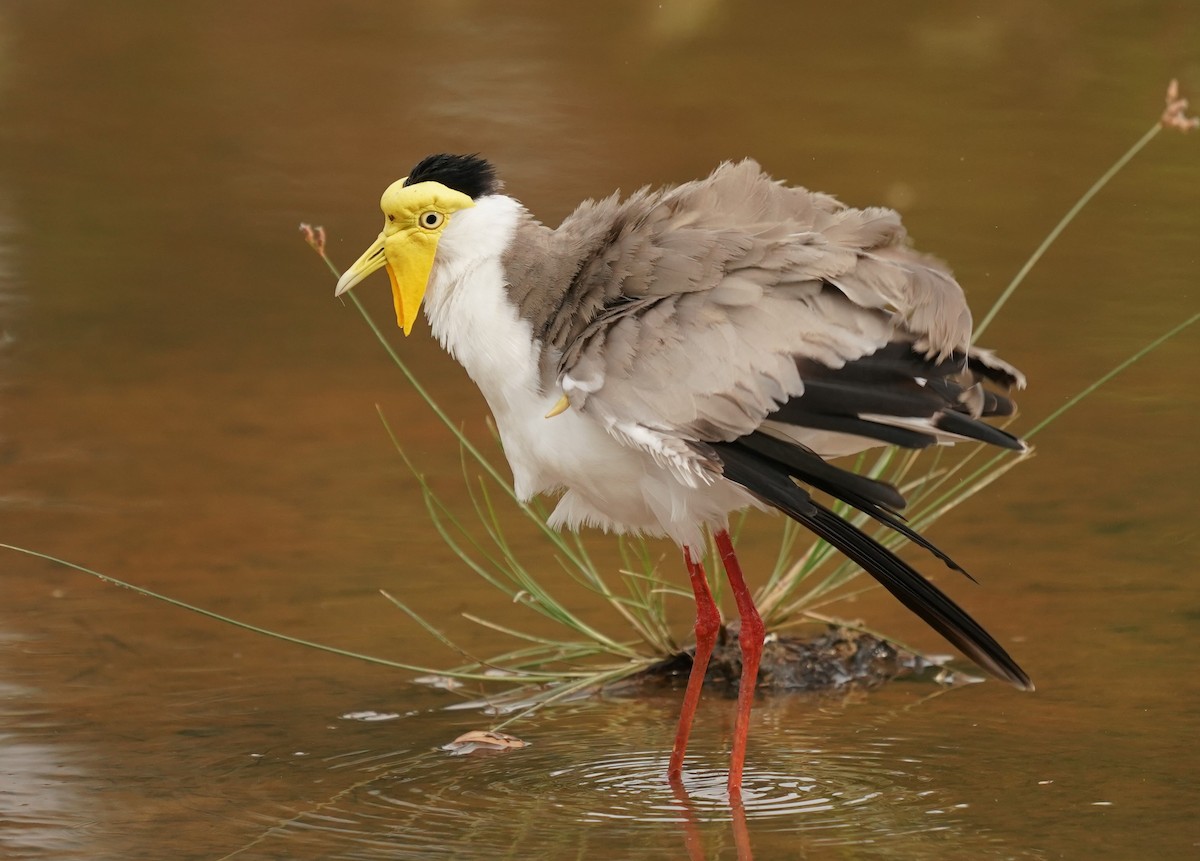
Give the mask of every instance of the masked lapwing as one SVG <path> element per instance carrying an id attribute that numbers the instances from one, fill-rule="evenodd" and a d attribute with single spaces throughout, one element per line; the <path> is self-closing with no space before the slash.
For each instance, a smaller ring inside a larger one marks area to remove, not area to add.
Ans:
<path id="1" fill-rule="evenodd" d="M 845 554 L 979 666 L 1021 689 L 1033 689 L 1029 677 L 980 624 L 903 560 L 810 494 L 818 489 L 896 530 L 957 569 L 952 559 L 913 531 L 897 513 L 906 502 L 896 488 L 828 461 L 880 445 L 919 447 L 973 440 L 1021 452 L 1023 441 L 980 420 L 1015 410 L 1005 391 L 1025 385 L 1021 372 L 989 352 L 971 347 L 972 320 L 962 289 L 941 262 L 912 250 L 897 213 L 887 208 L 852 208 L 824 194 L 774 181 L 753 160 L 722 164 L 703 180 L 583 203 L 554 230 L 542 224 L 503 189 L 491 164 L 478 156 L 438 154 L 423 160 L 382 194 L 383 232 L 338 282 L 339 296 L 382 267 L 390 278 L 398 324 L 408 335 L 423 308 L 433 334 L 478 385 L 494 416 L 519 498 L 561 493 L 551 525 L 668 537 L 680 545 L 697 605 L 695 653 L 667 774 L 678 780 L 696 705 L 721 621 L 700 562 L 706 529 L 714 536 L 739 612 L 742 667 L 728 786 L 739 792 L 764 630 L 727 534 L 729 514 L 748 507 L 781 510 Z"/>

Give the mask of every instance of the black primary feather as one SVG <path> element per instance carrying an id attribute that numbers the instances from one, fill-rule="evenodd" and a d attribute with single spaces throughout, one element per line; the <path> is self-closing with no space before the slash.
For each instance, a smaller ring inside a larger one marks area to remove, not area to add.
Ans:
<path id="1" fill-rule="evenodd" d="M 1026 447 L 1021 440 L 978 419 L 1013 414 L 1015 406 L 1007 397 L 984 389 L 978 378 L 1010 383 L 1016 380 L 958 351 L 945 361 L 935 362 L 914 352 L 907 342 L 892 342 L 876 352 L 833 368 L 811 359 L 799 359 L 796 366 L 804 382 L 803 392 L 781 404 L 768 418 L 783 423 L 865 437 L 911 448 L 923 448 L 938 441 L 934 429 L 1022 452 Z M 928 431 L 919 424 L 899 426 L 887 422 L 889 416 L 899 419 L 929 420 Z"/>
<path id="2" fill-rule="evenodd" d="M 779 463 L 745 446 L 727 444 L 717 447 L 725 478 L 744 487 L 769 504 L 789 515 L 857 563 L 901 602 L 982 668 L 1024 690 L 1033 690 L 1032 681 L 997 641 L 960 607 L 904 561 L 853 525 L 814 501 L 804 489 L 795 484 Z"/>
<path id="3" fill-rule="evenodd" d="M 476 154 L 458 155 L 442 153 L 428 156 L 420 161 L 411 171 L 405 182 L 405 186 L 427 181 L 437 182 L 474 199 L 499 192 L 502 187 L 494 168 L 489 162 Z"/>

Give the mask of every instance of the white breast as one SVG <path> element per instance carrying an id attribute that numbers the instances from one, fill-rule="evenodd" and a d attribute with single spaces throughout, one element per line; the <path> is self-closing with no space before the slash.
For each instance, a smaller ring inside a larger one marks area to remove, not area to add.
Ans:
<path id="1" fill-rule="evenodd" d="M 699 545 L 702 525 L 723 526 L 728 512 L 755 502 L 744 490 L 723 480 L 701 488 L 688 487 L 639 449 L 623 445 L 593 420 L 571 409 L 551 419 L 544 418 L 563 394 L 559 388 L 539 395 L 539 344 L 534 341 L 531 324 L 520 317 L 508 297 L 501 258 L 513 235 L 521 205 L 500 195 L 481 198 L 475 207 L 454 213 L 439 242 L 436 262 L 423 304 L 434 335 L 477 384 L 493 413 L 514 478 L 514 490 L 524 501 L 539 493 L 565 492 L 551 519 L 551 525 L 570 528 L 594 526 L 611 531 L 666 535 L 681 543 Z"/>

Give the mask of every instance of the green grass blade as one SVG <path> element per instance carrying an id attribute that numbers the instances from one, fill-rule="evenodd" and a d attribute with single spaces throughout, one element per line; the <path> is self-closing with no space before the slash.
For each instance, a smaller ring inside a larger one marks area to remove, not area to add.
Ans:
<path id="1" fill-rule="evenodd" d="M 340 656 L 398 669 L 420 673 L 438 672 L 429 668 L 390 660 L 334 647 L 278 632 L 232 618 L 102 573 L 95 570 L 52 555 L 10 544 L 0 543 L 0 548 L 23 554 L 89 575 L 106 583 L 213 620 L 274 639 Z"/>

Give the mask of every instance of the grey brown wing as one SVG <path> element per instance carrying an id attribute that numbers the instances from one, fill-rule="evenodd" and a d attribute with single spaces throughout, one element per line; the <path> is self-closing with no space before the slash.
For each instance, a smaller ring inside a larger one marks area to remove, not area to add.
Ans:
<path id="1" fill-rule="evenodd" d="M 801 442 L 832 441 L 851 451 L 886 442 L 927 443 L 963 435 L 980 416 L 1012 410 L 1004 396 L 983 392 L 980 379 L 1019 382 L 1009 367 L 989 355 L 969 353 L 970 316 L 960 287 L 937 262 L 910 251 L 894 211 L 851 209 L 826 196 L 779 185 L 750 162 L 724 166 L 708 178 L 657 197 L 643 194 L 630 199 L 610 242 L 581 269 L 575 281 L 604 310 L 563 345 L 558 378 L 573 408 L 596 419 L 621 441 L 642 448 L 690 480 L 704 480 L 717 468 L 701 443 L 733 440 L 767 427 Z"/>
<path id="2" fill-rule="evenodd" d="M 573 408 L 600 421 L 608 431 L 626 443 L 647 449 L 671 467 L 702 475 L 709 470 L 693 442 L 734 440 L 759 428 L 768 417 L 804 393 L 803 363 L 821 367 L 841 367 L 848 361 L 875 352 L 892 334 L 888 314 L 856 311 L 839 291 L 816 284 L 796 284 L 736 303 L 745 291 L 712 291 L 639 298 L 595 321 L 565 358 L 560 383 Z"/>

